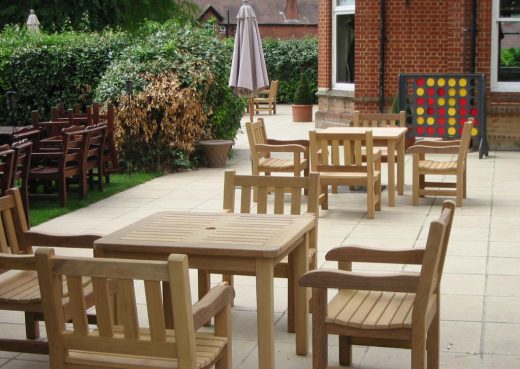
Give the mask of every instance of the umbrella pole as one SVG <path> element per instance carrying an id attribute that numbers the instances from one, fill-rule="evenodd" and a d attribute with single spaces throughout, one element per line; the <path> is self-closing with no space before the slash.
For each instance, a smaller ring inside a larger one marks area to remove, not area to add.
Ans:
<path id="1" fill-rule="evenodd" d="M 250 118 L 250 122 L 253 123 L 254 108 L 253 97 L 249 97 L 249 108 Z"/>

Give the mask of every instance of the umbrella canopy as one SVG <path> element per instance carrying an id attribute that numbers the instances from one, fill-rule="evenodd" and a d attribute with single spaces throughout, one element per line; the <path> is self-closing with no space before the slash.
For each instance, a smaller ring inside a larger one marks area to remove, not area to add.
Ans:
<path id="1" fill-rule="evenodd" d="M 246 96 L 250 98 L 250 116 L 252 122 L 253 111 L 252 106 L 252 97 L 257 95 L 259 91 L 265 89 L 269 84 L 265 63 L 261 39 L 256 16 L 251 6 L 247 4 L 247 0 L 244 0 L 237 16 L 237 27 L 235 39 L 233 57 L 230 75 L 229 84 L 237 95 L 242 96 Z"/>

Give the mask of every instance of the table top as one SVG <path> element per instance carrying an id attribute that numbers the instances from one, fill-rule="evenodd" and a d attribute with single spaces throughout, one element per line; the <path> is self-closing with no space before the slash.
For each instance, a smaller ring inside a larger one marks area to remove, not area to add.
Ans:
<path id="1" fill-rule="evenodd" d="M 337 134 L 354 133 L 363 133 L 367 131 L 367 130 L 371 130 L 374 139 L 396 139 L 401 137 L 405 135 L 408 129 L 407 127 L 330 127 L 322 129 L 317 129 L 316 132 L 323 133 Z"/>
<path id="2" fill-rule="evenodd" d="M 313 215 L 282 215 L 188 212 L 164 211 L 152 215 L 95 241 L 95 249 L 101 251 L 132 253 L 144 252 L 142 247 L 146 247 L 146 253 L 156 253 L 160 254 L 179 253 L 190 255 L 209 255 L 235 257 L 275 258 L 286 253 L 288 249 L 306 233 L 315 227 L 315 220 Z"/>

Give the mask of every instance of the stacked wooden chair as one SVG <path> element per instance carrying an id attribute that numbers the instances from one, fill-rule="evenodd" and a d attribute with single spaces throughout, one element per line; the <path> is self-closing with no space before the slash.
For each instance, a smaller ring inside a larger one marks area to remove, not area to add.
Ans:
<path id="1" fill-rule="evenodd" d="M 467 154 L 470 142 L 473 125 L 472 119 L 464 124 L 462 135 L 460 140 L 437 141 L 421 141 L 408 148 L 407 152 L 413 154 L 413 188 L 412 201 L 413 205 L 419 205 L 419 197 L 423 197 L 427 195 L 442 196 L 456 196 L 456 206 L 462 206 L 463 198 L 466 198 L 467 174 Z M 427 180 L 426 175 L 443 176 L 454 176 L 455 180 L 450 182 L 438 180 Z M 440 160 L 432 160 L 431 157 L 439 154 L 450 155 L 456 155 L 456 159 Z M 430 159 L 425 159 L 428 153 Z"/>
<path id="2" fill-rule="evenodd" d="M 187 256 L 172 254 L 167 261 L 139 261 L 133 260 L 57 257 L 51 249 L 40 248 L 36 252 L 36 262 L 42 295 L 42 300 L 49 343 L 50 367 L 54 369 L 90 368 L 95 369 L 122 368 L 135 369 L 148 368 L 179 368 L 202 369 L 213 367 L 220 369 L 232 369 L 232 351 L 230 309 L 234 294 L 232 288 L 223 284 L 214 287 L 203 299 L 192 306 Z M 91 280 L 98 326 L 94 328 L 88 326 L 87 308 L 81 282 L 86 279 Z M 134 281 L 144 281 L 148 326 L 139 322 Z M 67 286 L 72 324 L 65 324 L 70 318 L 64 314 L 62 294 L 62 283 Z M 124 308 L 118 309 L 117 324 L 110 294 L 110 283 L 117 287 L 117 300 Z M 215 316 L 215 332 L 198 332 L 199 328 Z M 174 329 L 167 329 L 165 320 L 168 313 L 173 315 Z M 162 293 L 161 283 L 168 284 L 170 299 L 166 298 Z"/>
<path id="3" fill-rule="evenodd" d="M 326 255 L 327 260 L 339 262 L 341 270 L 323 269 L 308 272 L 300 280 L 300 286 L 312 287 L 312 336 L 313 369 L 328 369 L 328 334 L 339 335 L 339 363 L 344 366 L 350 366 L 352 359 L 352 345 L 393 347 L 411 349 L 411 369 L 425 369 L 426 362 L 429 369 L 439 368 L 440 285 L 455 208 L 455 203 L 445 200 L 439 218 L 431 223 L 425 248 L 394 250 L 358 247 L 340 247 L 329 251 Z M 352 262 L 411 264 L 421 265 L 421 272 L 381 273 L 359 273 L 350 271 Z M 337 294 L 328 302 L 327 289 L 338 289 Z"/>

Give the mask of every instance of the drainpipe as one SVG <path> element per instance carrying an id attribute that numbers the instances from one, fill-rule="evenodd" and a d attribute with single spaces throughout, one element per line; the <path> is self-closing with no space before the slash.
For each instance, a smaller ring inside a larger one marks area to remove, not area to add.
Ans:
<path id="1" fill-rule="evenodd" d="M 476 59 L 477 37 L 477 0 L 472 0 L 472 14 L 471 37 L 471 73 L 475 73 L 476 71 Z"/>
<path id="2" fill-rule="evenodd" d="M 385 82 L 385 61 L 386 39 L 386 0 L 380 0 L 381 9 L 381 13 L 380 38 L 381 39 L 380 44 L 380 90 L 379 109 L 382 114 L 384 112 Z"/>

